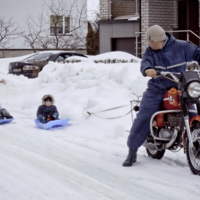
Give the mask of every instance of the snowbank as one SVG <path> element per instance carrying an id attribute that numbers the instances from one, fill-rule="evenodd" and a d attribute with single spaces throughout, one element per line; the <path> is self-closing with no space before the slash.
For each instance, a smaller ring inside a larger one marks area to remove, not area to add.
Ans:
<path id="1" fill-rule="evenodd" d="M 113 59 L 129 60 L 133 59 L 139 62 L 141 61 L 141 59 L 131 54 L 125 52 L 119 51 L 112 51 L 114 52 L 110 52 L 101 54 L 94 56 L 87 56 L 94 61 L 95 60 Z"/>
<path id="2" fill-rule="evenodd" d="M 141 59 L 128 53 L 120 51 L 112 51 L 114 52 L 104 53 L 99 55 L 93 56 L 87 55 L 87 58 L 83 57 L 75 56 L 67 58 L 66 61 L 85 62 L 105 63 L 125 63 L 129 62 L 136 63 L 140 63 L 141 61 Z"/>
<path id="3" fill-rule="evenodd" d="M 13 123 L 0 126 L 1 139 L 0 154 L 1 161 L 0 166 L 0 199 L 13 200 L 24 200 L 28 199 L 41 200 L 64 200 L 68 199 L 79 200 L 131 200 L 136 199 L 183 200 L 190 199 L 195 200 L 199 199 L 200 191 L 199 177 L 192 175 L 187 164 L 186 158 L 182 151 L 175 153 L 167 152 L 163 160 L 155 160 L 148 158 L 143 147 L 138 150 L 138 161 L 133 167 L 125 168 L 121 166 L 127 155 L 128 150 L 126 143 L 130 128 L 132 123 L 130 114 L 124 117 L 113 120 L 105 119 L 122 115 L 130 110 L 130 101 L 145 90 L 148 79 L 140 74 L 140 60 L 131 55 L 115 52 L 92 57 L 91 55 L 86 62 L 60 64 L 51 62 L 46 66 L 36 79 L 29 79 L 23 76 L 15 76 L 6 73 L 7 65 L 12 59 L 0 59 L 0 80 L 4 79 L 6 84 L 0 83 L 0 102 L 15 118 Z M 38 106 L 41 105 L 41 97 L 46 94 L 52 94 L 55 98 L 55 102 L 61 118 L 71 118 L 72 126 L 61 129 L 43 130 L 37 129 L 34 123 Z M 98 64 L 92 61 L 98 59 L 116 58 L 137 59 L 138 63 Z M 106 112 L 97 113 L 101 118 L 87 115 L 87 111 L 96 112 L 122 105 L 126 107 Z"/>

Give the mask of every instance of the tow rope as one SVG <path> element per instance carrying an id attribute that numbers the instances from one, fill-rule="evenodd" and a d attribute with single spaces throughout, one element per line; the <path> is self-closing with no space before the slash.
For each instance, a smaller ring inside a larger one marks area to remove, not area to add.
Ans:
<path id="1" fill-rule="evenodd" d="M 130 106 L 130 105 L 125 105 L 111 108 L 107 109 L 97 112 L 94 113 L 92 112 L 87 111 L 87 112 L 89 115 L 93 115 L 100 118 L 105 119 L 115 119 L 123 117 L 133 112 L 131 111 L 134 110 L 134 107 L 132 107 L 132 102 L 134 102 L 139 103 L 139 101 L 138 100 L 134 100 L 132 101 L 131 101 L 131 108 L 128 112 L 123 115 L 114 117 L 107 117 L 109 118 L 102 117 L 96 114 L 96 113 L 100 113 L 109 111 L 121 108 L 128 106 Z"/>
<path id="2" fill-rule="evenodd" d="M 122 116 L 112 117 L 107 118 L 99 116 L 100 115 L 96 115 L 96 113 L 100 113 L 109 111 L 117 109 L 128 106 L 130 105 L 122 105 L 124 106 L 120 106 L 111 108 L 104 110 L 94 113 L 88 111 L 86 112 L 90 115 L 93 115 L 100 118 L 105 119 L 114 119 L 123 117 L 127 115 L 131 112 L 132 108 L 130 111 L 123 115 Z"/>

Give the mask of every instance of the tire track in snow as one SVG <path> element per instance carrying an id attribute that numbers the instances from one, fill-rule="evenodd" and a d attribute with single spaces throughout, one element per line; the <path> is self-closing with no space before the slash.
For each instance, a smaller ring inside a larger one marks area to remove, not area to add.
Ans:
<path id="1" fill-rule="evenodd" d="M 0 155 L 4 155 L 5 161 L 9 158 L 18 162 L 22 164 L 16 165 L 24 169 L 26 165 L 28 169 L 27 171 L 28 175 L 27 184 L 31 184 L 28 181 L 36 176 L 39 183 L 45 183 L 41 187 L 40 192 L 45 200 L 50 200 L 47 188 L 50 188 L 49 184 L 44 180 L 49 179 L 49 183 L 55 185 L 59 184 L 61 197 L 56 199 L 65 200 L 62 190 L 64 188 L 68 188 L 67 193 L 77 194 L 77 197 L 72 199 L 83 200 L 85 199 L 90 200 L 96 199 L 103 200 L 115 200 L 122 199 L 126 200 L 133 199 L 138 199 L 142 200 L 151 199 L 167 200 L 180 199 L 182 200 L 184 196 L 191 195 L 193 200 L 197 200 L 199 184 L 194 187 L 186 187 L 182 181 L 186 181 L 187 175 L 185 179 L 179 177 L 181 182 L 173 181 L 171 183 L 165 175 L 157 173 L 162 170 L 162 165 L 167 165 L 164 163 L 159 164 L 154 160 L 148 161 L 148 163 L 140 163 L 140 160 L 144 160 L 147 158 L 139 156 L 139 161 L 133 168 L 121 168 L 121 158 L 103 152 L 103 154 L 97 152 L 98 148 L 90 149 L 90 146 L 84 147 L 87 142 L 82 144 L 80 140 L 77 144 L 71 144 L 71 140 L 67 141 L 68 134 L 67 136 L 64 129 L 57 132 L 66 136 L 66 141 L 61 141 L 63 146 L 59 146 L 59 141 L 55 140 L 55 135 L 53 135 L 47 131 L 35 129 L 35 127 L 31 127 L 29 122 L 25 126 L 29 127 L 29 132 L 27 133 L 26 129 L 14 126 L 14 124 L 6 127 L 6 130 L 0 134 Z M 172 194 L 167 192 L 175 186 L 179 192 Z M 0 165 L 6 174 L 10 174 L 5 169 L 5 165 Z M 182 173 L 186 170 L 181 167 L 177 167 Z M 172 169 L 171 165 L 168 169 L 170 174 Z M 19 180 L 13 179 L 16 183 Z M 36 185 L 32 185 L 35 189 Z M 54 192 L 51 196 L 55 196 Z M 13 167 L 14 172 L 16 167 Z M 28 191 L 26 194 L 29 195 Z"/>
<path id="2" fill-rule="evenodd" d="M 24 163 L 39 172 L 43 174 L 48 175 L 62 184 L 63 186 L 72 187 L 73 190 L 77 190 L 77 192 L 82 190 L 83 196 L 85 196 L 89 199 L 115 199 L 113 200 L 123 199 L 127 200 L 132 199 L 142 199 L 141 194 L 145 195 L 143 198 L 149 197 L 153 199 L 160 194 L 161 198 L 159 199 L 167 199 L 162 197 L 162 193 L 159 191 L 148 190 L 148 187 L 140 187 L 143 181 L 138 183 L 138 180 L 132 180 L 128 181 L 122 177 L 104 169 L 91 162 L 71 153 L 69 149 L 63 149 L 58 147 L 50 141 L 45 141 L 22 132 L 23 131 L 19 132 L 17 129 L 18 134 L 13 134 L 9 132 L 1 135 L 1 144 L 0 153 L 14 159 L 16 159 L 22 163 Z M 40 177 L 38 181 L 43 181 Z M 91 193 L 91 197 L 87 196 Z"/>

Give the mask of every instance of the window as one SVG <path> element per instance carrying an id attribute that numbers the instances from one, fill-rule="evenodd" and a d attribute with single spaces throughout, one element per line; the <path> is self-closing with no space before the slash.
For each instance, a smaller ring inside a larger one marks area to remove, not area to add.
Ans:
<path id="1" fill-rule="evenodd" d="M 34 53 L 36 54 L 32 55 L 29 57 L 23 60 L 25 61 L 29 61 L 33 60 L 37 61 L 46 60 L 53 54 L 51 53 Z"/>
<path id="2" fill-rule="evenodd" d="M 60 35 L 65 34 L 70 32 L 70 18 L 68 17 L 61 16 L 55 15 L 51 15 L 50 18 L 50 35 L 58 35 L 56 34 Z"/>
<path id="3" fill-rule="evenodd" d="M 65 59 L 66 59 L 71 56 L 69 55 L 64 55 Z"/>
<path id="4" fill-rule="evenodd" d="M 56 62 L 59 62 L 64 60 L 64 57 L 63 56 L 59 56 L 56 60 Z"/>
<path id="5" fill-rule="evenodd" d="M 64 17 L 65 19 L 65 25 L 64 23 L 65 27 L 64 25 L 65 29 L 65 33 L 69 33 L 70 31 L 70 18 L 68 17 Z"/>
<path id="6" fill-rule="evenodd" d="M 66 55 L 59 55 L 57 59 L 55 60 L 58 62 L 62 61 L 68 58 L 69 57 L 71 56 L 68 54 L 64 54 Z"/>

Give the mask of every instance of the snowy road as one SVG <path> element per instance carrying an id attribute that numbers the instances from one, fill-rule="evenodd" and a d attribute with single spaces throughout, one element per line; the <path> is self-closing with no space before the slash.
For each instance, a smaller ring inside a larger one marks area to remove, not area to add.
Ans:
<path id="1" fill-rule="evenodd" d="M 126 168 L 121 166 L 126 157 L 128 152 L 126 144 L 128 133 L 132 123 L 130 114 L 124 117 L 113 120 L 103 119 L 92 116 L 88 117 L 87 111 L 95 112 L 114 107 L 128 104 L 128 106 L 121 109 L 98 114 L 106 118 L 126 114 L 130 109 L 129 103 L 136 95 L 141 95 L 146 88 L 147 78 L 140 76 L 139 63 L 96 64 L 92 61 L 70 64 L 49 63 L 43 70 L 38 78 L 33 80 L 20 76 L 7 75 L 7 67 L 10 59 L 1 59 L 0 64 L 0 80 L 5 80 L 7 84 L 0 84 L 0 102 L 15 118 L 11 124 L 0 125 L 0 200 L 127 200 L 200 200 L 200 177 L 192 174 L 187 164 L 186 158 L 182 150 L 176 153 L 167 151 L 162 160 L 154 160 L 148 157 L 143 146 L 138 150 L 138 161 L 134 166 Z M 38 106 L 41 105 L 41 97 L 46 94 L 52 94 L 55 98 L 55 103 L 60 114 L 60 118 L 70 118 L 72 125 L 61 129 L 43 130 L 37 129 L 34 123 Z M 114 57 L 119 58 L 121 54 L 124 60 L 127 54 L 114 52 Z M 101 55 L 101 58 L 111 58 L 111 54 Z M 127 59 L 133 58 L 132 54 L 128 55 Z"/>
<path id="2" fill-rule="evenodd" d="M 124 169 L 121 165 L 126 155 L 127 150 L 120 141 L 125 141 L 127 137 L 120 136 L 116 137 L 111 135 L 108 140 L 104 139 L 110 135 L 99 135 L 101 131 L 97 131 L 98 136 L 95 140 L 93 132 L 95 128 L 93 120 L 93 126 L 87 131 L 91 132 L 86 136 L 77 130 L 83 130 L 85 127 L 70 127 L 55 131 L 50 131 L 40 130 L 35 127 L 32 120 L 18 121 L 16 123 L 20 124 L 16 128 L 15 123 L 7 125 L 0 126 L 1 137 L 0 144 L 0 154 L 1 160 L 0 169 L 0 199 L 13 200 L 39 199 L 43 200 L 63 200 L 67 199 L 80 200 L 103 200 L 160 199 L 191 199 L 195 200 L 199 199 L 200 192 L 199 188 L 200 186 L 199 177 L 192 175 L 187 165 L 186 160 L 182 152 L 177 155 L 168 153 L 161 161 L 153 160 L 147 157 L 143 148 L 140 149 L 137 163 L 132 167 Z M 105 120 L 98 120 L 98 124 L 105 125 Z M 21 125 L 26 122 L 27 129 Z M 169 155 L 173 155 L 172 159 Z"/>

